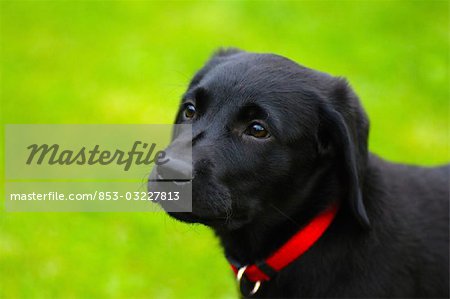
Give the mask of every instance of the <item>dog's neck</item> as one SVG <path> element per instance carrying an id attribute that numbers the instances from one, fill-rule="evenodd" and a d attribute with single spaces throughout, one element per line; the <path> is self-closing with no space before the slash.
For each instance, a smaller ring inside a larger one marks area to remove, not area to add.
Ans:
<path id="1" fill-rule="evenodd" d="M 291 207 L 284 210 L 278 208 L 274 206 L 258 217 L 250 223 L 238 229 L 229 231 L 223 230 L 215 230 L 216 234 L 220 239 L 226 256 L 243 265 L 251 264 L 266 259 L 285 243 L 317 215 L 323 211 L 336 201 L 341 201 L 342 206 L 335 220 L 340 222 L 340 227 L 346 227 L 347 230 L 344 235 L 358 230 L 354 224 L 355 219 L 351 216 L 345 200 L 345 194 L 341 187 L 342 186 L 339 174 L 335 169 L 329 168 L 321 172 L 314 174 L 310 186 L 307 186 L 307 194 L 299 194 L 301 205 L 296 207 Z M 317 182 L 327 182 L 328 186 L 334 185 L 334 188 L 324 188 Z M 326 190 L 334 190 L 333 192 L 325 191 Z M 333 222 L 329 229 L 334 226 Z"/>
<path id="2" fill-rule="evenodd" d="M 334 184 L 334 192 L 322 193 L 321 189 L 311 188 L 311 194 L 316 194 L 317 196 L 308 200 L 296 210 L 290 213 L 274 207 L 265 214 L 263 214 L 252 222 L 238 229 L 229 231 L 219 230 L 215 230 L 216 234 L 220 239 L 226 255 L 239 263 L 243 265 L 252 264 L 258 261 L 264 260 L 279 248 L 316 216 L 336 200 L 340 200 L 342 207 L 328 230 L 334 230 L 333 234 L 338 235 L 341 240 L 356 234 L 359 235 L 363 231 L 354 218 L 343 196 L 343 191 L 337 187 L 341 185 L 338 175 L 332 171 L 318 176 L 319 180 L 326 180 L 329 186 Z M 366 189 L 370 189 L 370 193 L 374 194 L 380 191 L 372 187 L 383 185 L 383 181 L 378 177 L 377 170 L 372 167 L 370 162 L 366 170 L 366 175 L 370 176 L 370 180 L 366 181 L 363 187 L 363 194 L 366 194 Z M 369 210 L 378 210 L 369 199 L 365 206 Z M 379 162 L 377 157 L 370 157 L 375 159 Z"/>
<path id="3" fill-rule="evenodd" d="M 305 199 L 301 206 L 283 210 L 278 207 L 271 205 L 268 210 L 261 214 L 250 223 L 238 229 L 227 231 L 216 229 L 216 234 L 220 239 L 226 256 L 243 265 L 251 264 L 265 259 L 279 248 L 316 216 L 339 198 L 342 192 L 336 187 L 334 193 L 321 194 L 321 191 L 311 187 L 310 194 L 320 194 L 319 199 L 315 198 Z M 333 174 L 328 173 L 320 175 L 320 179 L 324 179 L 324 175 L 329 183 L 338 186 L 338 178 Z"/>
<path id="4" fill-rule="evenodd" d="M 294 216 L 289 216 L 278 210 L 277 217 L 272 217 L 267 221 L 262 221 L 258 220 L 239 229 L 228 232 L 216 231 L 220 239 L 225 251 L 225 255 L 243 265 L 251 264 L 266 259 L 271 254 L 281 247 L 285 243 L 316 215 L 318 211 L 313 213 Z"/>

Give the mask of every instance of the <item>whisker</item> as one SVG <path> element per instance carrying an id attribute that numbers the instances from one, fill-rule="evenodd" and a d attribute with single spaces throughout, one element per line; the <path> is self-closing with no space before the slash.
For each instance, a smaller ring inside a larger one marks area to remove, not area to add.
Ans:
<path id="1" fill-rule="evenodd" d="M 301 225 L 300 224 L 289 216 L 284 213 L 278 208 L 275 205 L 271 204 L 269 205 L 273 208 L 279 213 L 283 216 L 285 217 L 292 222 L 297 225 Z"/>

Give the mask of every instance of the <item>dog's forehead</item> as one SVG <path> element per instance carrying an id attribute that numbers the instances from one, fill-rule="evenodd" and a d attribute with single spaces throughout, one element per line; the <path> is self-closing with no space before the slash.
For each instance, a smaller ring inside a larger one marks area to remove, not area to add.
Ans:
<path id="1" fill-rule="evenodd" d="M 267 54 L 240 53 L 220 60 L 212 66 L 210 65 L 214 60 L 205 66 L 204 72 L 196 85 L 190 90 L 201 89 L 205 91 L 209 105 L 217 107 L 231 106 L 242 107 L 255 104 L 274 113 L 290 113 L 303 114 L 311 111 L 311 99 L 316 92 L 317 87 L 318 77 L 328 76 L 302 66 L 286 58 L 277 55 Z M 228 109 L 229 114 L 236 109 Z"/>
<path id="2" fill-rule="evenodd" d="M 205 66 L 207 70 L 199 81 L 191 90 L 202 88 L 209 95 L 208 100 L 217 104 L 231 101 L 235 105 L 244 105 L 258 101 L 265 101 L 277 94 L 284 94 L 297 91 L 301 87 L 298 83 L 302 76 L 301 72 L 305 69 L 294 62 L 280 56 L 268 54 L 261 54 L 239 53 L 230 58 L 224 59 L 220 61 L 212 67 Z"/>
<path id="3" fill-rule="evenodd" d="M 278 56 L 265 54 L 249 54 L 245 53 L 236 55 L 223 61 L 207 72 L 201 82 L 206 85 L 221 86 L 231 89 L 236 87 L 241 90 L 258 88 L 259 90 L 263 90 L 277 83 L 280 85 L 288 80 L 290 76 L 292 77 L 301 70 L 300 66 L 289 60 Z"/>

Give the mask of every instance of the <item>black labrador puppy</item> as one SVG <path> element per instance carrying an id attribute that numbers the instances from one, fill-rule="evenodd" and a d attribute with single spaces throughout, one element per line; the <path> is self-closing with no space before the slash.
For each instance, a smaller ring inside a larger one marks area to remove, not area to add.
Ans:
<path id="1" fill-rule="evenodd" d="M 390 163 L 368 152 L 367 144 L 369 125 L 368 119 L 355 94 L 345 80 L 301 66 L 288 59 L 273 54 L 255 54 L 233 49 L 218 51 L 194 77 L 183 97 L 176 124 L 192 124 L 192 180 L 183 184 L 192 184 L 192 212 L 168 213 L 184 222 L 201 223 L 211 227 L 220 239 L 226 255 L 238 278 L 240 290 L 244 297 L 360 298 L 405 297 L 449 297 L 449 166 L 427 168 Z M 187 172 L 179 162 L 176 170 L 168 164 L 159 166 L 156 172 L 161 180 L 176 172 Z M 166 154 L 171 157 L 170 147 Z"/>

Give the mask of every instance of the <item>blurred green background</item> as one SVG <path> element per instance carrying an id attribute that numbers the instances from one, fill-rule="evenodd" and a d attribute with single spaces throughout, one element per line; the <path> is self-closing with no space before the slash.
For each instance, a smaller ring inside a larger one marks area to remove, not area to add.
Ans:
<path id="1" fill-rule="evenodd" d="M 0 86 L 2 135 L 4 123 L 172 123 L 179 99 L 189 79 L 218 46 L 234 46 L 250 51 L 279 53 L 312 68 L 347 77 L 360 97 L 371 119 L 370 150 L 388 159 L 425 165 L 433 165 L 449 161 L 449 73 L 449 2 L 445 1 L 291 2 L 244 2 L 48 1 L 1 1 L 0 22 L 1 53 L 1 79 Z M 216 239 L 207 228 L 179 223 L 159 213 L 7 213 L 0 207 L 0 298 L 231 298 L 237 296 L 234 280 Z"/>

